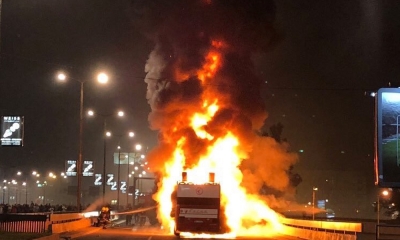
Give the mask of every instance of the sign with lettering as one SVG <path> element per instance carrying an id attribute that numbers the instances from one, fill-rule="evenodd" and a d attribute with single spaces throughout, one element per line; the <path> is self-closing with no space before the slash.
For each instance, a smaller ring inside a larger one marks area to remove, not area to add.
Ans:
<path id="1" fill-rule="evenodd" d="M 82 172 L 83 176 L 93 176 L 94 174 L 94 165 L 93 161 L 84 161 L 83 164 L 83 170 Z"/>
<path id="2" fill-rule="evenodd" d="M 77 174 L 77 170 L 76 161 L 74 160 L 67 160 L 65 164 L 65 172 L 67 176 L 76 176 Z"/>
<path id="3" fill-rule="evenodd" d="M 22 116 L 2 116 L 1 119 L 1 134 L 0 138 L 1 142 L 1 146 L 23 146 L 24 130 L 24 117 Z"/>
<path id="4" fill-rule="evenodd" d="M 102 174 L 95 174 L 95 178 L 94 185 L 97 186 L 102 185 L 103 184 L 102 179 Z"/>
<path id="5" fill-rule="evenodd" d="M 107 180 L 106 184 L 111 186 L 112 184 L 113 186 L 114 180 L 113 182 L 114 178 L 114 174 L 107 174 Z"/>

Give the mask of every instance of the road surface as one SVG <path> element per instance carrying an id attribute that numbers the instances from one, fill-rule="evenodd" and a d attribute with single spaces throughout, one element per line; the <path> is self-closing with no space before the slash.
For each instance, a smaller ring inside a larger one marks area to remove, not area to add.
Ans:
<path id="1" fill-rule="evenodd" d="M 167 234 L 160 229 L 149 227 L 143 227 L 139 228 L 131 227 L 114 227 L 112 228 L 102 229 L 100 228 L 96 231 L 91 233 L 74 239 L 85 240 L 146 240 L 174 240 L 179 239 L 171 234 Z M 253 237 L 249 238 L 243 237 L 239 237 L 236 239 L 244 240 L 248 239 L 255 240 L 268 240 L 272 239 L 283 240 L 300 240 L 298 238 L 286 236 L 266 237 L 261 236 L 257 237 Z"/>

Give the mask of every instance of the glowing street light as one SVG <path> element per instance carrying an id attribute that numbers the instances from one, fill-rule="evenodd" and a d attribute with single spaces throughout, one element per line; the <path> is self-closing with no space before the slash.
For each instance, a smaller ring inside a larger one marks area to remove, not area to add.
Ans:
<path id="1" fill-rule="evenodd" d="M 317 187 L 313 187 L 312 196 L 312 207 L 313 207 L 312 211 L 313 211 L 312 218 L 314 221 L 315 217 L 315 205 L 316 191 L 318 191 L 318 188 Z"/>
<path id="2" fill-rule="evenodd" d="M 81 83 L 80 84 L 80 98 L 79 113 L 80 111 L 79 118 L 79 147 L 77 165 L 77 196 L 76 194 L 77 202 L 77 208 L 79 213 L 81 210 L 81 195 L 82 175 L 83 143 L 83 105 L 84 89 L 84 85 L 85 81 L 74 79 Z M 102 84 L 104 84 L 108 82 L 108 76 L 104 73 L 100 73 L 97 77 L 98 82 Z M 60 81 L 65 82 L 68 78 L 66 74 L 62 72 L 61 72 L 57 75 L 57 79 Z"/>
<path id="3" fill-rule="evenodd" d="M 128 206 L 129 198 L 129 193 L 128 195 L 129 189 L 129 181 L 130 173 L 129 175 L 130 170 L 129 167 L 130 169 L 129 154 L 128 152 L 128 157 L 127 174 L 128 174 L 127 181 L 128 190 L 127 195 L 127 199 L 126 201 Z M 136 151 L 140 151 L 142 149 L 142 145 L 141 144 L 137 144 L 136 143 L 135 148 Z M 132 194 L 133 196 L 132 205 L 134 204 L 135 192 L 134 194 L 135 190 L 134 189 Z M 137 170 L 136 168 L 138 167 L 135 167 L 135 170 Z M 133 176 L 133 182 L 134 180 L 135 182 L 134 178 Z M 133 174 L 134 174 L 133 170 L 132 173 Z M 134 182 L 133 183 L 134 186 Z"/>
<path id="4" fill-rule="evenodd" d="M 102 190 L 103 204 L 105 204 L 105 195 L 106 179 L 105 181 L 106 175 L 106 143 L 107 137 L 111 137 L 111 132 L 107 131 L 106 132 L 107 124 L 107 118 L 112 116 L 114 114 L 97 114 L 102 117 L 103 117 L 103 136 L 104 140 L 103 147 L 103 178 L 102 185 L 103 189 Z M 95 116 L 96 114 L 95 112 L 93 110 L 89 110 L 88 113 L 89 116 Z M 122 111 L 118 111 L 117 114 L 118 117 L 122 117 L 124 116 L 124 112 Z"/>
<path id="5" fill-rule="evenodd" d="M 117 209 L 119 209 L 120 203 L 120 197 L 119 199 L 120 193 L 120 167 L 121 163 L 120 162 L 121 158 L 121 154 L 120 150 L 121 148 L 119 144 L 120 144 L 120 138 L 124 136 L 125 135 L 116 135 L 118 138 L 118 163 L 117 184 Z M 134 133 L 132 132 L 128 132 L 128 136 L 131 138 L 135 137 L 134 136 Z M 129 167 L 129 156 L 128 158 L 128 169 Z"/>
<path id="6" fill-rule="evenodd" d="M 377 226 L 378 224 L 377 229 L 377 236 L 379 239 L 379 231 L 380 215 L 380 198 L 381 196 L 386 197 L 389 195 L 389 191 L 385 189 L 385 190 L 379 192 L 377 198 Z"/>

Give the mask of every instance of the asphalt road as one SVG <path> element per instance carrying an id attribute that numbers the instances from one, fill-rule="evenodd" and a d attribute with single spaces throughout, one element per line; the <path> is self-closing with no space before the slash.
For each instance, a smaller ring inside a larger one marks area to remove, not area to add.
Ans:
<path id="1" fill-rule="evenodd" d="M 133 240 L 174 240 L 179 239 L 171 234 L 167 234 L 163 231 L 159 229 L 155 228 L 147 227 L 138 228 L 126 227 L 113 227 L 115 228 L 100 229 L 87 235 L 82 236 L 74 239 L 85 240 L 128 240 L 126 239 Z M 294 240 L 299 240 L 299 238 L 285 236 L 267 237 L 260 236 L 258 237 L 253 237 L 249 238 L 243 237 L 237 237 L 236 239 L 244 240 L 248 239 L 255 240 L 271 239 Z"/>

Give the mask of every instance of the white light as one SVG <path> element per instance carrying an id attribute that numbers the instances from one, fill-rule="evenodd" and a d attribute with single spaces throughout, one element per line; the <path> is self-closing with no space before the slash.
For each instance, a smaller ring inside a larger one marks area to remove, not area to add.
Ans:
<path id="1" fill-rule="evenodd" d="M 144 171 L 141 173 L 144 175 L 147 173 Z"/>
<path id="2" fill-rule="evenodd" d="M 135 133 L 134 135 L 134 132 L 129 132 L 129 137 L 134 137 Z"/>
<path id="3" fill-rule="evenodd" d="M 61 81 L 65 81 L 66 79 L 66 75 L 64 73 L 60 73 L 57 75 L 57 79 Z"/>
<path id="4" fill-rule="evenodd" d="M 137 144 L 135 147 L 136 150 L 139 151 L 143 148 L 142 147 L 140 144 Z"/>
<path id="5" fill-rule="evenodd" d="M 106 136 L 109 137 L 111 136 L 111 132 L 106 132 Z"/>
<path id="6" fill-rule="evenodd" d="M 21 175 L 22 174 L 19 170 L 17 173 L 17 175 Z"/>
<path id="7" fill-rule="evenodd" d="M 104 73 L 100 73 L 97 78 L 99 83 L 100 83 L 104 84 L 108 82 L 108 76 Z"/>
<path id="8" fill-rule="evenodd" d="M 136 170 L 138 170 L 138 167 L 136 166 L 133 168 Z"/>
<path id="9" fill-rule="evenodd" d="M 118 116 L 120 117 L 124 116 L 124 112 L 122 111 L 118 111 Z"/>
<path id="10" fill-rule="evenodd" d="M 382 99 L 388 102 L 400 102 L 400 94 L 398 93 L 386 92 L 382 94 Z"/>
<path id="11" fill-rule="evenodd" d="M 142 154 L 141 157 L 141 159 L 144 159 L 145 157 L 146 156 Z"/>
<path id="12" fill-rule="evenodd" d="M 89 116 L 93 116 L 94 115 L 94 111 L 90 110 L 89 109 L 88 114 Z"/>

